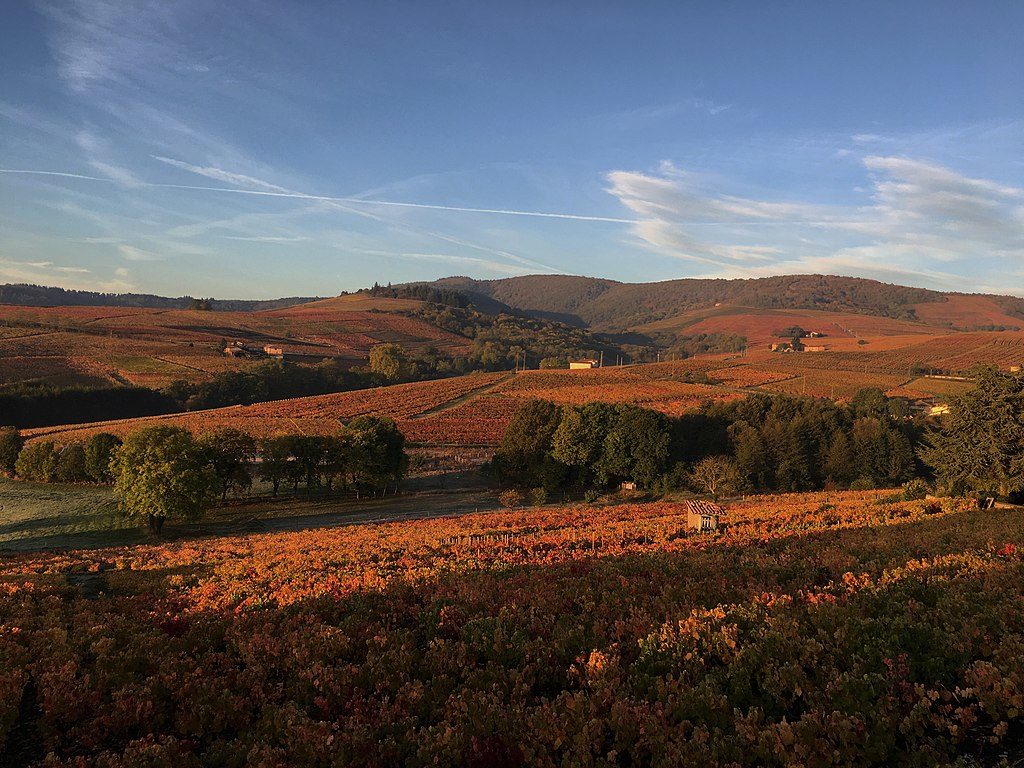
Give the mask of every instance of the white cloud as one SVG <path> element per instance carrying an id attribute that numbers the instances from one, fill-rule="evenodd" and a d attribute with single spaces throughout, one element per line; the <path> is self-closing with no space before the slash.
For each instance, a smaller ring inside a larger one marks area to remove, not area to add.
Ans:
<path id="1" fill-rule="evenodd" d="M 126 244 L 121 244 L 116 247 L 124 259 L 131 261 L 155 261 L 162 260 L 161 256 L 155 253 Z"/>
<path id="2" fill-rule="evenodd" d="M 70 289 L 112 292 L 121 292 L 133 290 L 134 286 L 127 278 L 127 274 L 121 276 L 116 270 L 113 279 L 105 279 L 94 277 L 91 270 L 83 267 L 59 265 L 49 261 L 20 261 L 0 257 L 0 282 L 25 283 L 48 285 L 58 285 Z"/>
<path id="3" fill-rule="evenodd" d="M 659 253 L 708 266 L 707 274 L 737 276 L 815 271 L 835 271 L 872 277 L 905 278 L 963 289 L 964 275 L 981 268 L 986 260 L 1024 259 L 1024 189 L 981 178 L 968 177 L 944 166 L 904 157 L 870 155 L 862 160 L 870 181 L 867 202 L 858 206 L 823 206 L 740 197 L 703 189 L 697 178 L 667 163 L 655 174 L 616 170 L 608 175 L 609 191 L 639 217 L 630 230 L 639 243 Z"/>
<path id="4" fill-rule="evenodd" d="M 95 160 L 89 161 L 92 167 L 112 180 L 127 187 L 138 187 L 143 184 L 134 173 L 125 168 Z"/>

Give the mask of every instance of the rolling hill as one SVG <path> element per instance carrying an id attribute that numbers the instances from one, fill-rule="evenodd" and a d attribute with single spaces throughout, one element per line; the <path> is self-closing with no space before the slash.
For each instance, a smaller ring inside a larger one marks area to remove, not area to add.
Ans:
<path id="1" fill-rule="evenodd" d="M 464 354 L 472 345 L 468 339 L 407 314 L 422 302 L 352 294 L 288 307 L 256 311 L 208 311 L 106 306 L 63 306 L 33 307 L 0 305 L 0 384 L 32 381 L 54 385 L 137 385 L 159 387 L 176 380 L 198 381 L 223 371 L 244 369 L 254 364 L 253 360 L 231 359 L 222 353 L 224 343 L 237 341 L 258 346 L 279 346 L 291 360 L 313 362 L 329 358 L 352 364 L 364 363 L 372 345 L 394 341 L 413 353 L 429 346 L 451 355 Z"/>
<path id="2" fill-rule="evenodd" d="M 670 328 L 673 319 L 684 315 L 691 320 L 722 305 L 760 310 L 807 310 L 879 316 L 942 329 L 983 330 L 991 326 L 1024 326 L 1024 299 L 1007 296 L 968 295 L 895 285 L 865 279 L 823 275 L 800 275 L 745 279 L 686 279 L 649 283 L 621 283 L 606 279 L 556 275 L 533 275 L 495 280 L 476 280 L 465 277 L 444 278 L 431 285 L 455 289 L 469 296 L 499 301 L 517 310 L 538 316 L 553 318 L 601 331 L 627 331 L 665 321 Z"/>

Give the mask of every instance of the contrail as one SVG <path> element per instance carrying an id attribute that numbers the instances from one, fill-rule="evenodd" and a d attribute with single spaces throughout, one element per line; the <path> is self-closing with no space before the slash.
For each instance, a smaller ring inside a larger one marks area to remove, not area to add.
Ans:
<path id="1" fill-rule="evenodd" d="M 160 188 L 227 193 L 257 196 L 302 199 L 314 201 L 376 206 L 398 207 L 472 213 L 478 213 L 582 221 L 627 224 L 636 223 L 633 219 L 554 212 L 522 211 L 518 210 L 482 208 L 377 200 L 360 198 L 327 196 L 285 191 L 253 190 L 194 185 L 140 182 L 138 186 Z M 0 173 L 34 175 L 54 176 L 113 183 L 112 179 L 63 172 L 11 169 L 0 169 Z"/>

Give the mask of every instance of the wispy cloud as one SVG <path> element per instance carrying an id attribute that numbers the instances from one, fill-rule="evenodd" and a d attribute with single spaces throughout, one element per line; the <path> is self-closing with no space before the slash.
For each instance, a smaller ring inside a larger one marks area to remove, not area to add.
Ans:
<path id="1" fill-rule="evenodd" d="M 301 196 L 282 187 L 248 175 L 229 171 L 216 167 L 195 165 L 179 160 L 162 156 L 152 155 L 154 159 L 171 166 L 185 171 L 221 182 L 235 185 L 251 190 L 259 190 L 266 194 L 276 194 L 290 197 Z"/>
<path id="2" fill-rule="evenodd" d="M 221 235 L 225 239 L 247 242 L 262 243 L 271 243 L 273 244 L 286 243 L 309 242 L 310 238 L 306 236 L 243 236 Z"/>
<path id="3" fill-rule="evenodd" d="M 661 167 L 657 174 L 619 171 L 609 174 L 609 191 L 639 217 L 630 230 L 639 242 L 660 253 L 706 266 L 708 274 L 747 276 L 785 272 L 830 271 L 876 277 L 900 278 L 952 287 L 963 284 L 963 273 L 982 268 L 987 259 L 1024 259 L 1024 189 L 981 178 L 972 178 L 940 165 L 904 157 L 871 155 L 861 160 L 870 180 L 869 201 L 859 206 L 826 206 L 745 198 L 704 189 L 697 178 L 670 165 Z"/>
<path id="4" fill-rule="evenodd" d="M 180 15 L 184 4 L 150 0 L 42 0 L 37 4 L 51 23 L 50 45 L 58 64 L 60 75 L 72 90 L 81 92 L 106 83 L 127 83 L 132 81 L 144 67 L 163 66 L 179 71 L 200 71 L 201 62 L 189 61 L 187 51 L 183 51 L 179 43 Z"/>
<path id="5" fill-rule="evenodd" d="M 116 247 L 122 257 L 130 261 L 156 261 L 163 260 L 161 256 L 155 253 L 127 244 L 121 244 Z"/>
<path id="6" fill-rule="evenodd" d="M 115 270 L 113 277 L 106 279 L 95 276 L 90 268 L 56 264 L 50 261 L 29 261 L 17 260 L 0 257 L 0 281 L 16 283 L 47 284 L 57 284 L 71 289 L 105 291 L 129 291 L 134 289 L 128 273 L 120 274 Z"/>

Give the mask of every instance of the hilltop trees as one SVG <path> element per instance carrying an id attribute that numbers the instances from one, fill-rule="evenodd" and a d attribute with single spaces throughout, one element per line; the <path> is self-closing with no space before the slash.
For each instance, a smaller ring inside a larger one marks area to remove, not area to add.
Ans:
<path id="1" fill-rule="evenodd" d="M 1024 378 L 989 368 L 977 370 L 977 387 L 951 401 L 950 412 L 940 428 L 929 433 L 921 456 L 933 468 L 940 483 L 950 493 L 974 491 L 996 493 L 1002 496 L 1024 490 Z"/>

